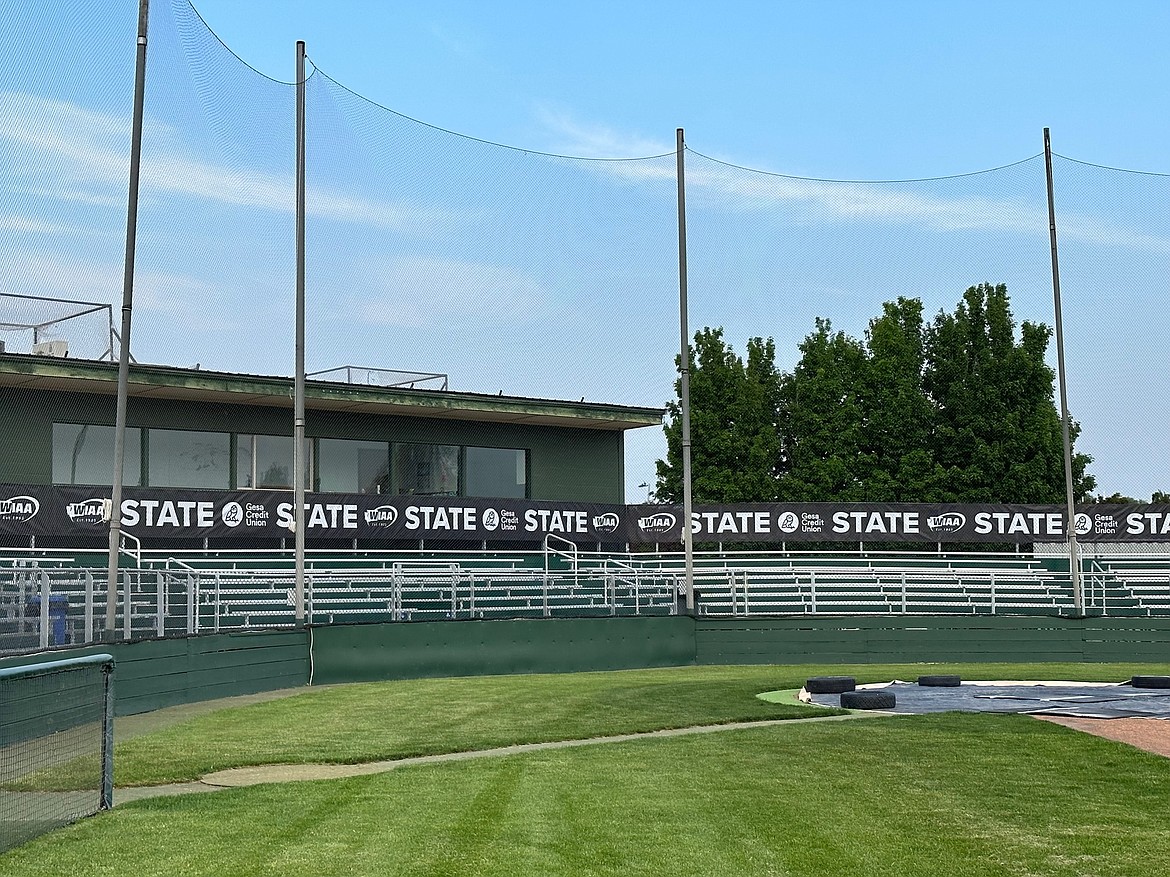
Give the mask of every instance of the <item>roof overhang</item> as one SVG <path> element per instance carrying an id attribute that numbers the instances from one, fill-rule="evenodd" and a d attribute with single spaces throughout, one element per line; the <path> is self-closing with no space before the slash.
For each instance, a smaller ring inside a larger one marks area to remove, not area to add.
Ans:
<path id="1" fill-rule="evenodd" d="M 576 402 L 422 389 L 390 388 L 309 379 L 305 387 L 306 410 L 503 423 L 583 429 L 622 430 L 661 425 L 664 410 L 587 402 Z M 134 364 L 129 371 L 128 396 L 137 399 L 157 399 L 293 409 L 293 378 L 215 372 L 166 366 Z M 5 353 L 0 356 L 0 388 L 113 395 L 117 392 L 118 368 L 116 363 Z"/>

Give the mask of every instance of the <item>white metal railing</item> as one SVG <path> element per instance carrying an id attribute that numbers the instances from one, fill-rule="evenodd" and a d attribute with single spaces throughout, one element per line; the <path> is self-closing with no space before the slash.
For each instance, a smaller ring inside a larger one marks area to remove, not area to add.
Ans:
<path id="1" fill-rule="evenodd" d="M 673 555 L 589 554 L 553 539 L 539 552 L 496 555 L 473 552 L 447 559 L 419 554 L 378 558 L 345 552 L 311 559 L 306 585 L 307 612 L 310 623 L 511 617 L 670 614 L 679 611 L 677 599 L 682 566 Z M 696 558 L 697 613 L 708 616 L 847 614 L 936 614 L 1073 613 L 1070 575 L 1023 556 L 916 557 L 782 556 L 747 552 L 735 555 L 701 555 Z M 127 639 L 294 624 L 293 570 L 285 557 L 269 554 L 154 557 L 140 550 L 141 565 L 120 570 L 116 625 Z M 77 552 L 29 556 L 0 551 L 0 653 L 90 642 L 105 623 L 106 567 L 75 565 Z M 1086 606 L 1101 614 L 1170 615 L 1170 560 L 1144 558 L 1127 561 L 1094 559 L 1087 568 Z"/>

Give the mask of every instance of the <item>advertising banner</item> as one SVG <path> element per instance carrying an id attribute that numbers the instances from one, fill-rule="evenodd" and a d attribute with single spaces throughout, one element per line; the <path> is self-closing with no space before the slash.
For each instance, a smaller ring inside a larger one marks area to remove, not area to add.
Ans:
<path id="1" fill-rule="evenodd" d="M 744 504 L 732 506 L 695 506 L 690 521 L 694 540 L 702 542 L 846 542 L 1021 543 L 1066 541 L 1066 512 L 1061 506 L 978 504 L 789 503 L 785 504 Z M 1128 505 L 1089 505 L 1078 508 L 1075 521 L 1078 540 L 1086 542 L 1170 541 L 1170 506 Z M 627 507 L 629 543 L 680 541 L 682 509 L 668 506 L 641 505 Z"/>
<path id="2" fill-rule="evenodd" d="M 621 528 L 623 505 L 458 497 L 331 494 L 308 494 L 305 505 L 306 537 L 377 539 L 445 539 L 541 542 L 548 533 L 578 542 L 625 542 L 625 532 Z M 140 539 L 249 537 L 277 539 L 293 535 L 294 509 L 292 492 L 259 490 L 229 491 L 125 487 L 120 511 L 122 529 Z M 105 510 L 112 492 L 107 488 L 56 486 L 0 485 L 0 533 L 61 536 L 109 531 Z"/>
<path id="3" fill-rule="evenodd" d="M 682 540 L 683 514 L 680 506 L 604 504 L 438 496 L 400 496 L 309 493 L 305 507 L 306 536 L 330 538 L 540 542 L 550 535 L 581 543 L 677 544 Z M 695 506 L 690 522 L 696 542 L 755 543 L 841 542 L 888 543 L 1023 543 L 1065 541 L 1065 512 L 1060 506 L 971 504 L 791 503 Z M 120 509 L 122 528 L 138 538 L 285 538 L 293 534 L 293 497 L 291 491 L 229 491 L 126 487 Z M 31 485 L 0 485 L 0 534 L 21 536 L 97 534 L 108 531 L 109 488 Z M 1170 542 L 1170 505 L 1090 505 L 1079 507 L 1076 518 L 1077 537 L 1084 542 Z"/>

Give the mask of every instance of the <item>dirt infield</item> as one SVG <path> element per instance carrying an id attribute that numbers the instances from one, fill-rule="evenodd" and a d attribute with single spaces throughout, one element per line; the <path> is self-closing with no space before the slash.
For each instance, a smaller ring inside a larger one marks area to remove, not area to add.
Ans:
<path id="1" fill-rule="evenodd" d="M 1037 716 L 1043 719 L 1069 728 L 1130 745 L 1148 752 L 1170 758 L 1170 720 L 1147 718 L 1130 718 L 1100 719 L 1075 717 Z"/>

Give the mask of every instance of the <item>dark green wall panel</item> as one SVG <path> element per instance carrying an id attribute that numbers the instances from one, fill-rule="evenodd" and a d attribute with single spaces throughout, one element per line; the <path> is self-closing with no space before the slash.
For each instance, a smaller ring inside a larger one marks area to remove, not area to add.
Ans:
<path id="1" fill-rule="evenodd" d="M 694 662 L 693 620 L 682 616 L 657 618 L 549 619 L 494 621 L 423 622 L 374 625 L 341 625 L 313 629 L 314 682 L 323 683 L 423 677 L 598 670 L 684 665 Z"/>
<path id="2" fill-rule="evenodd" d="M 313 681 L 318 684 L 426 677 L 624 669 L 695 664 L 973 662 L 1011 661 L 1170 662 L 1170 619 L 918 616 L 716 619 L 682 617 L 452 621 L 323 626 L 297 631 L 251 632 L 113 644 L 0 660 L 0 666 L 12 666 L 106 651 L 114 654 L 117 712 L 122 715 L 206 699 L 300 686 L 308 682 L 312 642 Z"/>
<path id="3" fill-rule="evenodd" d="M 304 685 L 308 678 L 307 637 L 304 632 L 291 633 L 278 631 L 205 636 L 111 644 L 4 660 L 2 666 L 14 666 L 108 651 L 115 656 L 115 694 L 117 715 L 127 715 L 189 702 Z"/>
<path id="4" fill-rule="evenodd" d="M 1170 619 L 1079 619 L 1055 617 L 995 616 L 885 616 L 877 617 L 814 617 L 755 619 L 700 619 L 696 629 L 696 656 L 698 664 L 761 663 L 1020 661 L 1045 662 L 1049 661 L 1170 661 Z"/>

